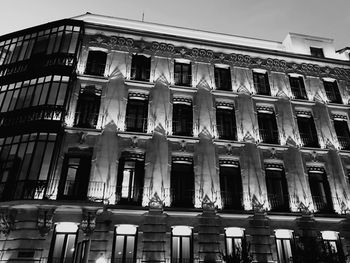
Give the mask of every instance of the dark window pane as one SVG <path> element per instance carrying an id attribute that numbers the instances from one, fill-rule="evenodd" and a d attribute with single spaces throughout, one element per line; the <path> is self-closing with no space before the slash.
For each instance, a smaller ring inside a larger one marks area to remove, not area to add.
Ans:
<path id="1" fill-rule="evenodd" d="M 299 99 L 307 99 L 306 90 L 305 92 L 304 82 L 302 77 L 292 77 L 290 76 L 289 78 L 290 82 L 291 90 L 294 97 L 294 98 Z"/>
<path id="2" fill-rule="evenodd" d="M 174 79 L 175 85 L 187 86 L 191 86 L 192 77 L 191 74 L 191 64 L 181 63 L 175 62 L 174 69 Z"/>
<path id="3" fill-rule="evenodd" d="M 145 81 L 149 81 L 150 77 L 151 58 L 148 58 L 142 55 L 133 55 L 132 60 L 131 75 L 131 79 L 136 80 Z"/>
<path id="4" fill-rule="evenodd" d="M 310 51 L 311 55 L 312 56 L 320 58 L 324 58 L 323 48 L 322 50 L 322 48 L 310 47 Z"/>
<path id="5" fill-rule="evenodd" d="M 188 136 L 192 136 L 193 134 L 193 112 L 192 105 L 185 104 L 179 103 L 174 103 L 173 106 L 173 119 L 172 123 L 173 135 Z"/>
<path id="6" fill-rule="evenodd" d="M 107 54 L 107 53 L 100 51 L 89 51 L 86 67 L 85 72 L 85 74 L 92 75 L 103 76 L 104 74 L 106 64 Z"/>
<path id="7" fill-rule="evenodd" d="M 328 100 L 333 103 L 337 103 L 341 104 L 342 103 L 342 99 L 338 88 L 337 83 L 336 81 L 330 82 L 332 81 L 323 81 L 324 86 Z"/>
<path id="8" fill-rule="evenodd" d="M 311 116 L 309 117 L 304 117 L 298 116 L 297 119 L 298 126 L 301 139 L 303 146 L 308 147 L 319 147 L 318 139 L 316 130 L 313 118 Z"/>
<path id="9" fill-rule="evenodd" d="M 276 120 L 275 115 L 274 113 L 266 113 L 258 112 L 258 121 L 260 137 L 261 141 L 265 143 L 276 144 L 280 143 L 279 142 L 279 137 Z"/>
<path id="10" fill-rule="evenodd" d="M 226 91 L 232 90 L 231 83 L 231 73 L 229 68 L 222 68 L 216 67 L 214 68 L 214 72 L 216 88 L 220 90 L 228 90 Z"/>
<path id="11" fill-rule="evenodd" d="M 148 105 L 148 100 L 129 99 L 127 104 L 126 115 L 126 131 L 137 132 L 147 132 L 147 127 Z"/>
<path id="12" fill-rule="evenodd" d="M 219 139 L 237 140 L 236 133 L 236 126 L 235 113 L 234 109 L 230 109 L 218 108 L 216 110 L 216 120 L 217 128 L 219 135 Z"/>
<path id="13" fill-rule="evenodd" d="M 349 128 L 346 120 L 342 121 L 336 120 L 334 120 L 334 125 L 338 141 L 342 149 L 350 150 L 350 137 Z"/>
<path id="14" fill-rule="evenodd" d="M 171 188 L 172 202 L 172 206 L 177 207 L 193 207 L 194 179 L 194 175 L 193 164 L 181 163 L 173 162 L 171 169 Z"/>
<path id="15" fill-rule="evenodd" d="M 269 82 L 267 73 L 264 74 L 264 73 L 253 72 L 253 75 L 254 85 L 257 93 L 261 95 L 271 95 L 270 90 Z"/>

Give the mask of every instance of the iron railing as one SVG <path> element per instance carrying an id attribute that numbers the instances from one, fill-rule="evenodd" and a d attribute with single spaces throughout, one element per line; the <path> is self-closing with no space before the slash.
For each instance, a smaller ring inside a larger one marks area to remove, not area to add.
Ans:
<path id="1" fill-rule="evenodd" d="M 84 128 L 90 128 L 94 129 L 96 128 L 99 116 L 99 114 L 98 113 L 84 112 L 75 112 L 74 125 L 75 127 Z"/>
<path id="2" fill-rule="evenodd" d="M 173 135 L 186 136 L 192 136 L 193 134 L 193 123 L 192 119 L 190 120 L 186 119 L 187 117 L 185 116 L 184 115 L 182 120 L 175 121 L 177 120 L 173 120 L 172 125 Z"/>
<path id="3" fill-rule="evenodd" d="M 23 109 L 16 110 L 8 112 L 0 113 L 0 126 L 5 127 L 9 127 L 34 121 L 47 120 L 60 120 L 63 118 L 65 111 L 63 106 L 55 105 L 39 105 L 41 106 L 36 106 Z"/>
<path id="4" fill-rule="evenodd" d="M 195 190 L 194 192 L 194 190 L 186 189 L 187 190 L 176 189 L 172 188 L 174 189 L 170 189 L 171 205 L 173 207 L 194 207 Z"/>
<path id="5" fill-rule="evenodd" d="M 129 187 L 117 186 L 116 189 L 116 202 L 117 204 L 134 205 L 141 205 L 142 201 L 143 193 L 143 187 Z"/>
<path id="6" fill-rule="evenodd" d="M 271 210 L 272 211 L 278 211 L 285 212 L 289 211 L 289 196 L 287 195 L 269 194 L 268 193 L 268 198 Z"/>
<path id="7" fill-rule="evenodd" d="M 262 142 L 266 143 L 275 144 L 279 144 L 279 137 L 278 130 L 271 130 L 263 129 L 259 129 L 260 139 L 261 137 Z"/>
<path id="8" fill-rule="evenodd" d="M 314 206 L 316 211 L 321 212 L 332 212 L 333 210 L 332 205 L 327 201 L 327 197 L 325 196 L 312 196 Z"/>
<path id="9" fill-rule="evenodd" d="M 221 198 L 223 206 L 223 209 L 230 209 L 239 210 L 243 210 L 243 197 L 242 193 L 237 193 L 230 191 L 221 191 Z"/>
<path id="10" fill-rule="evenodd" d="M 346 150 L 350 150 L 350 138 L 346 136 L 337 136 L 339 144 L 340 144 L 341 148 L 342 149 Z"/>
<path id="11" fill-rule="evenodd" d="M 147 118 L 142 117 L 126 116 L 125 124 L 126 128 L 126 131 L 137 132 L 147 133 Z"/>
<path id="12" fill-rule="evenodd" d="M 308 147 L 314 147 L 319 148 L 319 146 L 318 139 L 313 136 L 312 136 L 308 133 L 300 133 L 300 136 L 303 146 Z"/>

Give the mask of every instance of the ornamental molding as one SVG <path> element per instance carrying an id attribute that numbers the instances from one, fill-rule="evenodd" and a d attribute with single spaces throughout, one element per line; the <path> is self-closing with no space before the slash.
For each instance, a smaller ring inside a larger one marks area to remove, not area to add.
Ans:
<path id="1" fill-rule="evenodd" d="M 4 234 L 6 237 L 14 227 L 14 223 L 15 215 L 16 211 L 12 209 L 11 211 L 8 207 L 4 208 L 0 208 L 0 233 Z"/>
<path id="2" fill-rule="evenodd" d="M 228 165 L 231 166 L 235 167 L 239 167 L 239 162 L 238 160 L 228 159 L 219 159 L 219 165 L 222 166 Z"/>
<path id="3" fill-rule="evenodd" d="M 283 170 L 284 168 L 283 164 L 275 163 L 264 163 L 264 165 L 266 169 L 275 170 Z"/>
<path id="4" fill-rule="evenodd" d="M 337 67 L 330 67 L 328 66 L 322 67 L 316 64 L 308 63 L 302 63 L 288 62 L 282 59 L 253 57 L 248 55 L 234 53 L 228 54 L 229 53 L 215 52 L 209 49 L 195 48 L 187 48 L 183 46 L 175 46 L 171 44 L 162 42 L 148 42 L 141 40 L 135 40 L 131 38 L 126 38 L 115 36 L 106 36 L 102 34 L 88 36 L 86 41 L 89 46 L 101 47 L 110 51 L 115 50 L 127 51 L 135 53 L 140 52 L 152 55 L 161 55 L 174 58 L 186 58 L 194 61 L 198 61 L 210 63 L 222 63 L 235 66 L 250 68 L 256 68 L 285 73 L 295 73 L 303 75 L 319 77 L 328 77 L 336 79 L 350 81 L 350 69 L 346 69 Z"/>
<path id="5" fill-rule="evenodd" d="M 346 115 L 340 114 L 332 114 L 332 119 L 334 120 L 338 119 L 342 120 L 347 121 L 347 119 L 348 119 Z"/>
<path id="6" fill-rule="evenodd" d="M 42 237 L 46 236 L 52 229 L 53 227 L 53 218 L 55 209 L 53 208 L 39 208 L 38 213 L 37 225 L 39 232 Z"/>
<path id="7" fill-rule="evenodd" d="M 81 225 L 80 223 L 80 228 L 84 233 L 87 236 L 91 235 L 94 231 L 96 227 L 96 221 L 97 211 L 93 211 L 84 209 L 83 211 Z"/>
<path id="8" fill-rule="evenodd" d="M 274 113 L 274 108 L 269 106 L 263 106 L 257 105 L 257 107 L 256 107 L 258 112 L 263 112 Z"/>
<path id="9" fill-rule="evenodd" d="M 184 156 L 172 156 L 172 162 L 177 163 L 187 163 L 191 164 L 193 163 L 193 159 L 192 157 Z"/>

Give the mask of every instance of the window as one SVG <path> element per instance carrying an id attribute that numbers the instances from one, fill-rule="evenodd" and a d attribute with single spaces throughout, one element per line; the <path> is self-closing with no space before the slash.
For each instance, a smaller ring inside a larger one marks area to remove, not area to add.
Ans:
<path id="1" fill-rule="evenodd" d="M 107 53 L 106 53 L 102 51 L 94 51 L 90 50 L 88 55 L 86 67 L 85 72 L 85 74 L 91 75 L 102 76 L 104 75 L 105 67 L 106 65 Z"/>
<path id="2" fill-rule="evenodd" d="M 302 116 L 298 115 L 297 118 L 297 122 L 301 139 L 302 143 L 304 147 L 319 147 L 319 144 L 316 130 L 313 118 L 311 115 L 304 115 Z"/>
<path id="3" fill-rule="evenodd" d="M 216 121 L 218 133 L 220 139 L 235 140 L 237 140 L 236 128 L 235 111 L 232 104 L 232 107 L 226 107 L 218 105 L 216 109 Z"/>
<path id="4" fill-rule="evenodd" d="M 69 149 L 68 153 L 66 154 L 63 162 L 61 178 L 60 178 L 58 190 L 58 199 L 79 200 L 86 200 L 87 196 L 90 174 L 92 154 L 92 147 L 85 151 L 78 149 Z"/>
<path id="5" fill-rule="evenodd" d="M 323 247 L 325 252 L 325 256 L 329 263 L 337 263 L 344 262 L 344 256 L 338 233 L 334 231 L 321 231 L 321 233 L 323 241 Z"/>
<path id="6" fill-rule="evenodd" d="M 133 225 L 126 224 L 122 224 L 115 227 L 115 234 L 112 254 L 113 254 L 112 263 L 131 263 L 136 262 L 136 253 L 137 231 L 137 227 Z"/>
<path id="7" fill-rule="evenodd" d="M 129 97 L 126 110 L 126 131 L 137 132 L 141 132 L 146 133 L 147 131 L 147 127 L 148 105 L 148 100 L 144 98 L 131 98 Z"/>
<path id="8" fill-rule="evenodd" d="M 320 58 L 324 58 L 323 48 L 322 50 L 322 48 L 310 47 L 310 52 L 311 56 Z"/>
<path id="9" fill-rule="evenodd" d="M 223 209 L 232 209 L 241 210 L 243 209 L 242 202 L 242 182 L 240 169 L 238 161 L 228 160 L 219 160 L 220 166 L 219 170 L 220 182 L 221 197 L 223 204 Z"/>
<path id="10" fill-rule="evenodd" d="M 350 150 L 350 136 L 349 129 L 347 121 L 347 119 L 344 119 L 340 120 L 334 120 L 334 126 L 338 141 L 341 147 L 341 149 L 348 150 Z"/>
<path id="11" fill-rule="evenodd" d="M 172 125 L 173 135 L 188 136 L 192 136 L 193 134 L 193 116 L 192 101 L 188 99 L 176 98 L 174 98 L 173 105 L 173 116 Z"/>
<path id="12" fill-rule="evenodd" d="M 279 229 L 275 230 L 276 243 L 278 258 L 278 262 L 281 263 L 288 263 L 293 262 L 293 258 L 292 251 L 293 251 L 292 244 L 294 243 L 293 232 L 292 230 L 282 229 Z"/>
<path id="13" fill-rule="evenodd" d="M 217 89 L 220 90 L 225 90 L 227 91 L 232 90 L 231 81 L 231 73 L 230 68 L 224 68 L 215 66 L 214 70 L 215 84 Z"/>
<path id="14" fill-rule="evenodd" d="M 289 79 L 292 93 L 295 99 L 307 99 L 307 95 L 305 89 L 303 77 L 299 76 L 300 77 L 295 77 L 289 76 Z"/>
<path id="15" fill-rule="evenodd" d="M 47 180 L 49 176 L 49 172 L 56 141 L 56 134 L 52 133 L 33 133 L 31 134 L 25 134 L 7 137 L 5 138 L 0 138 L 0 200 L 37 199 L 42 199 L 46 190 Z"/>
<path id="16" fill-rule="evenodd" d="M 140 154 L 124 152 L 121 157 L 119 161 L 118 171 L 117 186 L 117 200 L 118 204 L 128 204 L 141 205 L 142 199 L 143 190 L 144 174 L 144 156 Z"/>
<path id="17" fill-rule="evenodd" d="M 308 169 L 309 183 L 315 210 L 318 212 L 333 212 L 332 204 L 331 195 L 329 184 L 324 169 L 320 167 L 309 167 Z"/>
<path id="18" fill-rule="evenodd" d="M 191 86 L 192 77 L 191 74 L 191 63 L 185 63 L 175 62 L 174 67 L 174 79 L 175 85 L 186 86 Z"/>
<path id="19" fill-rule="evenodd" d="M 276 164 L 265 164 L 266 168 L 265 167 L 266 181 L 268 199 L 270 204 L 271 211 L 289 211 L 289 201 L 288 188 L 283 166 Z"/>
<path id="20" fill-rule="evenodd" d="M 276 120 L 274 112 L 270 109 L 267 111 L 259 111 L 259 108 L 258 111 L 258 121 L 260 138 L 263 143 L 278 144 L 279 142 L 279 137 Z"/>
<path id="21" fill-rule="evenodd" d="M 190 227 L 186 226 L 173 226 L 172 233 L 171 259 L 171 263 L 188 263 L 192 262 L 192 257 L 193 259 L 192 252 L 193 248 L 192 247 L 192 230 Z"/>
<path id="22" fill-rule="evenodd" d="M 49 256 L 48 263 L 73 263 L 75 247 L 78 230 L 78 226 L 74 223 L 68 222 L 63 222 L 57 224 L 54 232 Z"/>
<path id="23" fill-rule="evenodd" d="M 270 90 L 269 82 L 268 78 L 268 74 L 266 73 L 253 72 L 253 78 L 254 84 L 257 94 L 270 96 L 271 95 Z"/>
<path id="24" fill-rule="evenodd" d="M 193 207 L 194 181 L 194 176 L 193 161 L 191 158 L 183 157 L 173 157 L 171 171 L 171 185 L 172 207 Z"/>
<path id="25" fill-rule="evenodd" d="M 342 103 L 342 99 L 340 94 L 339 91 L 338 86 L 336 81 L 329 81 L 323 80 L 323 82 L 327 97 L 329 101 L 329 102 L 333 103 L 337 103 L 341 104 Z"/>
<path id="26" fill-rule="evenodd" d="M 237 262 L 246 262 L 244 256 L 248 254 L 247 247 L 244 230 L 243 228 L 233 227 L 227 227 L 229 228 L 225 228 L 225 243 L 226 255 L 227 259 L 226 262 L 231 262 L 229 259 L 231 258 L 233 259 L 237 259 Z M 231 260 L 233 261 L 232 262 L 236 262 L 236 261 Z"/>
<path id="27" fill-rule="evenodd" d="M 86 240 L 86 239 L 79 242 L 78 241 L 76 252 L 75 259 L 74 263 L 83 263 L 87 262 L 89 253 L 89 246 L 90 240 Z"/>
<path id="28" fill-rule="evenodd" d="M 100 103 L 101 97 L 101 91 L 96 89 L 95 90 L 95 86 L 88 86 L 80 90 L 80 91 L 75 114 L 75 118 L 74 125 L 81 128 L 96 128 L 97 123 L 99 114 Z"/>
<path id="29" fill-rule="evenodd" d="M 133 55 L 132 59 L 131 74 L 131 78 L 132 80 L 149 81 L 150 77 L 151 58 L 149 58 L 143 55 Z"/>

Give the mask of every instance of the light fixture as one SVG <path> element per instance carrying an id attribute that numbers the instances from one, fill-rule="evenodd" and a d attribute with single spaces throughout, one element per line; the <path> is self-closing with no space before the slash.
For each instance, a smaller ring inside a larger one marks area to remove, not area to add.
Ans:
<path id="1" fill-rule="evenodd" d="M 281 238 L 287 239 L 291 239 L 292 237 L 293 232 L 292 230 L 284 229 L 277 229 L 276 228 L 275 233 L 276 238 L 280 238 L 283 239 Z"/>
<path id="2" fill-rule="evenodd" d="M 243 237 L 244 235 L 244 230 L 243 228 L 235 227 L 227 227 L 229 228 L 225 228 L 225 233 L 227 237 Z"/>
<path id="3" fill-rule="evenodd" d="M 322 237 L 325 240 L 337 240 L 338 238 L 338 233 L 334 231 L 321 231 Z"/>
<path id="4" fill-rule="evenodd" d="M 76 223 L 70 222 L 59 222 L 61 223 L 57 223 L 56 228 L 56 232 L 68 232 L 73 233 L 77 231 L 78 229 L 78 227 Z"/>
<path id="5" fill-rule="evenodd" d="M 173 235 L 184 236 L 190 236 L 192 231 L 191 228 L 192 227 L 186 226 L 173 226 L 172 229 L 173 227 L 172 231 Z"/>
<path id="6" fill-rule="evenodd" d="M 123 224 L 121 225 L 116 225 L 116 232 L 117 234 L 132 235 L 136 234 L 137 228 L 137 226 L 128 224 Z"/>

